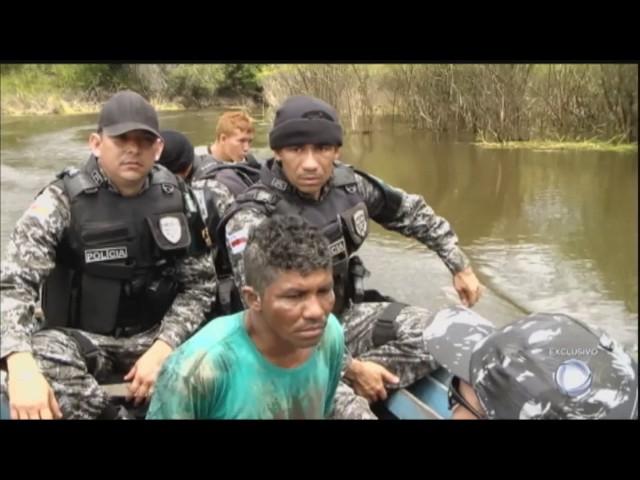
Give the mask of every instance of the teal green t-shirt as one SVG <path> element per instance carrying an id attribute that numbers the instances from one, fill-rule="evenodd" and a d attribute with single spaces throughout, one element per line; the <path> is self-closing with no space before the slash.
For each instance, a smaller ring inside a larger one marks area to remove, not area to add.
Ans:
<path id="1" fill-rule="evenodd" d="M 170 355 L 159 374 L 147 415 L 147 419 L 308 419 L 327 418 L 333 406 L 333 399 L 340 379 L 344 348 L 344 337 L 342 327 L 334 315 L 330 314 L 323 336 L 311 355 L 301 366 L 288 369 L 271 364 L 259 351 L 249 336 L 244 323 L 244 311 L 233 315 L 218 318 L 212 321 Z"/>

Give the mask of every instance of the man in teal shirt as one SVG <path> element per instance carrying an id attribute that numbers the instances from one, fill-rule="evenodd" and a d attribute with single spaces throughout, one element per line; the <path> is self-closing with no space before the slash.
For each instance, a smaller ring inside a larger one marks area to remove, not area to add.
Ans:
<path id="1" fill-rule="evenodd" d="M 325 237 L 301 218 L 292 216 L 275 216 L 252 231 L 248 239 L 240 236 L 238 248 L 244 248 L 247 285 L 242 291 L 248 310 L 215 319 L 175 351 L 166 361 L 158 378 L 147 416 L 151 419 L 286 419 L 327 418 L 333 407 L 333 400 L 340 377 L 344 348 L 344 337 L 341 325 L 331 312 L 334 305 L 331 253 Z"/>

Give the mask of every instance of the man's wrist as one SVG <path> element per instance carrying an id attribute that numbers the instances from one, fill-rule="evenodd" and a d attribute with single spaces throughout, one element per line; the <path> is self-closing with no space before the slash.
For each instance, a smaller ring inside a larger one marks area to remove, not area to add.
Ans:
<path id="1" fill-rule="evenodd" d="M 358 374 L 360 367 L 360 361 L 352 357 L 351 361 L 347 367 L 345 371 L 345 377 L 350 380 L 353 380 L 356 376 L 357 378 Z"/>
<path id="2" fill-rule="evenodd" d="M 21 370 L 30 371 L 39 371 L 38 367 L 35 360 L 30 352 L 16 352 L 7 356 L 6 359 L 7 372 L 9 373 L 13 371 L 23 371 Z"/>
<path id="3" fill-rule="evenodd" d="M 165 358 L 171 354 L 173 350 L 173 347 L 163 340 L 157 339 L 154 343 L 151 348 L 159 357 Z"/>

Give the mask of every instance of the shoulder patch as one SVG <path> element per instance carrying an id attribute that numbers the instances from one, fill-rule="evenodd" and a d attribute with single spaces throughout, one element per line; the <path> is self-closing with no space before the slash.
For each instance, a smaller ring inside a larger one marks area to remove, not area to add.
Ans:
<path id="1" fill-rule="evenodd" d="M 32 203 L 27 211 L 29 215 L 35 216 L 41 219 L 45 218 L 51 215 L 55 209 L 53 199 L 49 192 L 43 192 Z"/>
<path id="2" fill-rule="evenodd" d="M 249 232 L 247 227 L 243 227 L 245 228 L 233 233 L 227 234 L 227 240 L 233 254 L 238 254 L 244 251 L 248 240 Z"/>

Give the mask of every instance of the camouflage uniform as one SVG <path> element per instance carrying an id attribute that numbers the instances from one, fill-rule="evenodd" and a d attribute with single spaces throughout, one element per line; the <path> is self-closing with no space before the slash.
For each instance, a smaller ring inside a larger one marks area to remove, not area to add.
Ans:
<path id="1" fill-rule="evenodd" d="M 564 314 L 554 313 L 534 313 L 497 330 L 492 323 L 465 307 L 457 306 L 439 311 L 424 333 L 425 340 L 437 361 L 455 375 L 472 385 L 488 419 L 629 419 L 638 417 L 638 378 L 637 363 L 608 335 Z"/>
<path id="2" fill-rule="evenodd" d="M 348 354 L 361 360 L 371 360 L 382 365 L 400 378 L 400 387 L 407 386 L 430 371 L 436 365 L 423 340 L 423 332 L 429 321 L 431 315 L 426 309 L 413 306 L 403 308 L 395 320 L 396 339 L 381 345 L 374 344 L 373 329 L 378 319 L 389 303 L 354 303 L 340 316 L 344 327 Z M 385 228 L 416 239 L 437 253 L 450 271 L 455 274 L 469 265 L 468 259 L 457 246 L 457 237 L 446 220 L 436 215 L 432 209 L 421 196 L 407 193 L 399 189 L 395 189 L 402 199 L 401 206 L 394 217 L 380 224 Z M 242 251 L 250 230 L 264 220 L 265 215 L 251 208 L 244 208 L 233 214 L 226 224 L 227 247 L 233 267 L 236 285 L 245 285 Z M 335 418 L 376 418 L 365 399 L 356 395 L 351 387 L 345 383 L 340 383 L 336 397 Z M 357 187 L 369 211 L 376 211 L 384 201 L 384 194 L 373 182 L 356 172 Z M 322 199 L 332 187 L 331 179 L 321 192 Z M 351 359 L 345 358 L 345 368 Z M 305 196 L 300 191 L 296 195 Z"/>
<path id="3" fill-rule="evenodd" d="M 211 212 L 211 207 L 207 205 L 207 199 L 211 199 L 217 211 L 217 215 L 221 218 L 234 201 L 234 196 L 228 187 L 219 181 L 214 179 L 206 179 L 202 180 L 196 180 L 192 181 L 191 186 L 195 197 L 197 201 L 199 210 L 204 224 L 209 226 L 210 216 L 215 212 Z M 212 243 L 211 248 L 216 246 Z M 209 239 L 213 242 L 214 238 Z M 214 255 L 217 253 L 213 250 Z"/>
<path id="4" fill-rule="evenodd" d="M 54 185 L 46 187 L 19 220 L 12 234 L 1 270 L 1 331 L 0 359 L 16 352 L 31 352 L 46 379 L 50 382 L 65 418 L 96 418 L 107 404 L 106 394 L 98 385 L 98 381 L 112 371 L 127 372 L 138 358 L 157 340 L 162 340 L 174 348 L 187 339 L 202 323 L 204 310 L 208 307 L 214 292 L 215 278 L 212 274 L 209 261 L 206 257 L 189 257 L 179 261 L 176 276 L 184 288 L 176 297 L 160 325 L 128 338 L 118 338 L 83 332 L 99 349 L 96 373 L 90 373 L 75 341 L 69 336 L 58 330 L 43 330 L 44 323 L 34 315 L 38 307 L 41 286 L 56 262 L 56 249 L 71 221 L 69 198 L 63 190 Z M 117 191 L 108 181 L 108 188 Z"/>

